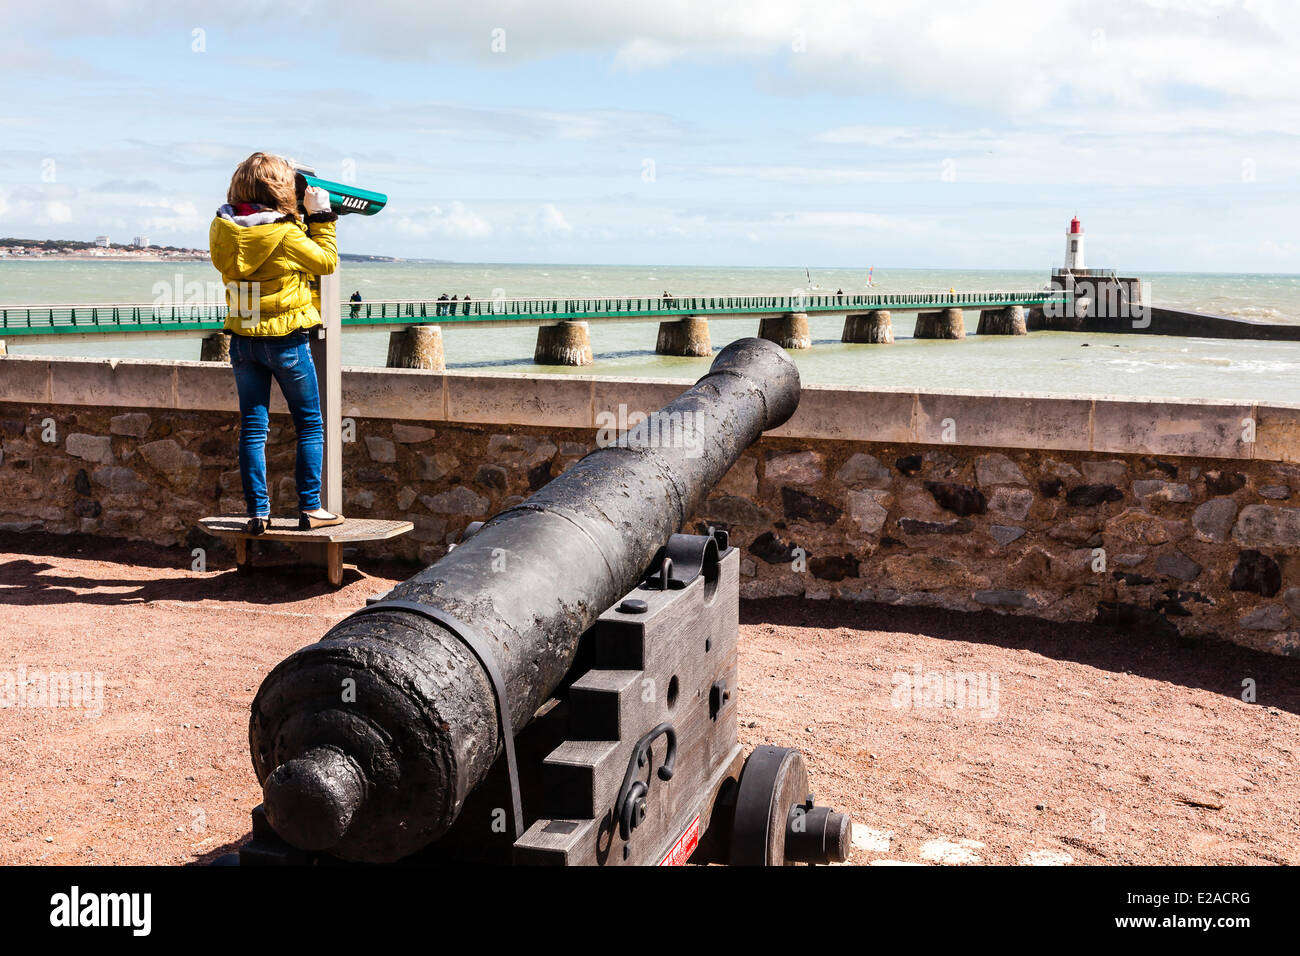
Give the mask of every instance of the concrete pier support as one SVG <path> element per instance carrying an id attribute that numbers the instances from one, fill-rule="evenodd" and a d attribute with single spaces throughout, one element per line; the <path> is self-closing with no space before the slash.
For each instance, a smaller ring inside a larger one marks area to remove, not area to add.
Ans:
<path id="1" fill-rule="evenodd" d="M 1084 331 L 1091 301 L 1087 299 L 1077 299 L 1070 306 L 1053 305 L 1031 308 L 1026 320 L 1027 330 L 1066 331 Z"/>
<path id="2" fill-rule="evenodd" d="M 890 311 L 874 310 L 866 313 L 848 315 L 845 320 L 841 342 L 848 343 L 893 344 L 894 338 Z"/>
<path id="3" fill-rule="evenodd" d="M 666 355 L 703 357 L 712 355 L 712 351 L 707 316 L 689 316 L 678 320 L 660 322 L 655 353 Z"/>
<path id="4" fill-rule="evenodd" d="M 201 345 L 200 361 L 230 363 L 230 336 L 219 332 L 206 335 L 203 339 Z"/>
<path id="5" fill-rule="evenodd" d="M 951 308 L 946 310 L 918 313 L 913 337 L 917 339 L 963 339 L 966 335 L 962 309 Z"/>
<path id="6" fill-rule="evenodd" d="M 390 333 L 386 365 L 391 368 L 408 368 L 445 371 L 444 349 L 441 328 L 436 325 L 419 325 Z"/>
<path id="7" fill-rule="evenodd" d="M 786 349 L 805 349 L 811 347 L 811 338 L 807 313 L 796 312 L 774 317 L 761 319 L 758 337 L 771 341 Z"/>
<path id="8" fill-rule="evenodd" d="M 589 336 L 588 323 L 584 321 L 563 321 L 553 325 L 539 327 L 534 362 L 540 365 L 555 365 L 584 366 L 593 363 L 593 355 Z"/>
<path id="9" fill-rule="evenodd" d="M 1026 335 L 1028 330 L 1024 313 L 1023 306 L 1009 306 L 1001 309 L 988 309 L 982 310 L 976 335 Z"/>

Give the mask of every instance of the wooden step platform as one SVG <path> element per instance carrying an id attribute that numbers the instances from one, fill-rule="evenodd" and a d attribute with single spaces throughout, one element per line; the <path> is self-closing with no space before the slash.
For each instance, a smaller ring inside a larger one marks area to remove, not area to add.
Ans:
<path id="1" fill-rule="evenodd" d="M 247 533 L 245 528 L 249 519 L 242 515 L 206 516 L 199 521 L 199 527 L 210 536 L 235 540 L 236 565 L 244 565 L 247 561 L 247 543 L 249 539 L 286 542 L 307 546 L 311 545 L 324 547 L 328 579 L 335 588 L 342 585 L 342 548 L 344 544 L 393 538 L 414 530 L 411 521 L 362 518 L 346 518 L 342 524 L 313 530 L 302 530 L 298 528 L 297 518 L 271 517 L 268 529 L 264 534 L 255 536 Z"/>

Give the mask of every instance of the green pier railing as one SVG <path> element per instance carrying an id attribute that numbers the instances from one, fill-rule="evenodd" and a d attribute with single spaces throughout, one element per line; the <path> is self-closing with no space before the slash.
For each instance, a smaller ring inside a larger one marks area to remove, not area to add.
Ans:
<path id="1" fill-rule="evenodd" d="M 541 324 L 569 320 L 600 321 L 664 320 L 691 315 L 728 316 L 769 315 L 793 312 L 844 314 L 880 310 L 909 311 L 998 308 L 1010 306 L 1039 307 L 1067 302 L 1071 293 L 1064 291 L 925 292 L 768 295 L 724 295 L 657 297 L 615 297 L 495 298 L 464 300 L 385 300 L 341 305 L 341 319 L 345 329 L 434 323 L 446 325 Z M 168 333 L 201 333 L 222 329 L 227 312 L 225 305 L 91 304 L 63 305 L 0 305 L 0 337 L 61 334 Z"/>

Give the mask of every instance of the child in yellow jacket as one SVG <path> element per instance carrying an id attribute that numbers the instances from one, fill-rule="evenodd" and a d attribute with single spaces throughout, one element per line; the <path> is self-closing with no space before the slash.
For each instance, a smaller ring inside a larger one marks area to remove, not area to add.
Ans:
<path id="1" fill-rule="evenodd" d="M 325 189 L 309 187 L 302 198 L 307 217 L 299 219 L 294 168 L 280 156 L 256 152 L 235 170 L 225 203 L 218 210 L 209 230 L 211 259 L 226 284 L 228 311 L 224 329 L 231 335 L 231 360 L 240 402 L 241 425 L 239 447 L 240 470 L 249 521 L 247 530 L 254 535 L 266 532 L 270 518 L 265 459 L 271 381 L 277 381 L 294 421 L 297 439 L 295 476 L 301 529 L 341 524 L 344 519 L 321 509 L 321 473 L 324 438 L 318 386 L 307 331 L 321 324 L 319 309 L 319 276 L 333 273 L 338 263 L 334 215 Z"/>

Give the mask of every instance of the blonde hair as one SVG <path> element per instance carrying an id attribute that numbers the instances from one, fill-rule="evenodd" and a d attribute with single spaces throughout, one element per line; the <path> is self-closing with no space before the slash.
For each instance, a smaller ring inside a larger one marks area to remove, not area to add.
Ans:
<path id="1" fill-rule="evenodd" d="M 227 194 L 227 201 L 232 204 L 241 203 L 256 203 L 296 217 L 298 206 L 295 185 L 295 170 L 285 159 L 277 155 L 257 151 L 241 163 L 233 174 Z"/>

